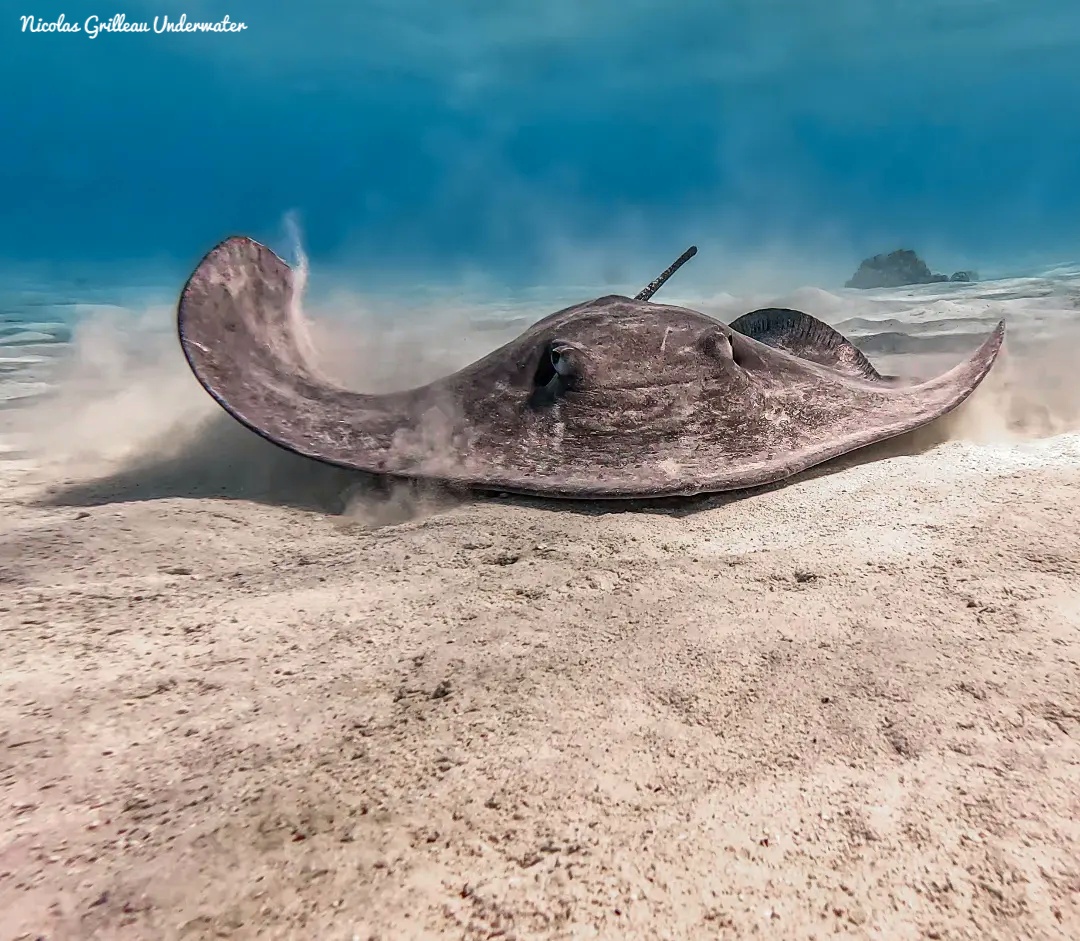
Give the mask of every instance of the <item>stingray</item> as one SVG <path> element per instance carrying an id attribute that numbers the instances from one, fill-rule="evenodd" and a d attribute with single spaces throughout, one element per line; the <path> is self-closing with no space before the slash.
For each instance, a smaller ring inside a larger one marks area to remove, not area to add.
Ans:
<path id="1" fill-rule="evenodd" d="M 375 395 L 343 388 L 321 374 L 310 350 L 299 308 L 301 283 L 287 264 L 266 246 L 245 237 L 231 237 L 207 253 L 187 282 L 178 305 L 178 332 L 183 351 L 199 383 L 234 418 L 283 449 L 329 464 L 391 478 L 430 482 L 458 488 L 572 499 L 653 498 L 738 490 L 776 483 L 834 458 L 919 428 L 952 411 L 969 396 L 991 369 L 1004 339 L 1003 322 L 964 363 L 922 383 L 881 375 L 855 346 L 830 326 L 802 311 L 771 308 L 752 311 L 727 324 L 695 310 L 651 301 L 658 287 L 693 252 L 693 248 L 636 297 L 608 295 L 552 313 L 503 346 L 449 376 L 416 388 Z"/>

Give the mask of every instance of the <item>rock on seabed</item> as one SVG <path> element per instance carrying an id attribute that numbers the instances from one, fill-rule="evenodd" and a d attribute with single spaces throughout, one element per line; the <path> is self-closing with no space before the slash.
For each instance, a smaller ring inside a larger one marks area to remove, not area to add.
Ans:
<path id="1" fill-rule="evenodd" d="M 944 282 L 970 282 L 978 279 L 974 271 L 958 271 L 950 276 L 933 272 L 914 250 L 900 249 L 887 254 L 879 254 L 863 260 L 853 277 L 846 282 L 845 288 L 869 289 Z"/>

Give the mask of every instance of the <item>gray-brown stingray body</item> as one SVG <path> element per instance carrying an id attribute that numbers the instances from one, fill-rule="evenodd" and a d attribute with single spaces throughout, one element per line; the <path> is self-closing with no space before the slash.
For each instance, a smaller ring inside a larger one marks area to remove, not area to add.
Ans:
<path id="1" fill-rule="evenodd" d="M 775 482 L 842 454 L 918 428 L 957 407 L 991 368 L 1003 340 L 1002 323 L 969 360 L 930 382 L 905 386 L 881 377 L 848 341 L 820 321 L 795 311 L 753 311 L 730 326 L 692 310 L 616 296 L 604 297 L 551 314 L 509 343 L 450 376 L 419 388 L 379 396 L 342 389 L 320 375 L 301 350 L 295 280 L 288 266 L 266 247 L 247 239 L 233 237 L 209 253 L 186 284 L 179 307 L 179 331 L 184 352 L 198 380 L 231 415 L 278 445 L 321 461 L 368 472 L 492 490 L 573 498 L 655 497 L 732 490 Z"/>

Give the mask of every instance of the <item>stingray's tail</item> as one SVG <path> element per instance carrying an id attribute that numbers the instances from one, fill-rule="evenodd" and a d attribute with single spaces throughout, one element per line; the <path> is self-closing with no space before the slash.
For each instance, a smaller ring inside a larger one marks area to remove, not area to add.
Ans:
<path id="1" fill-rule="evenodd" d="M 697 246 L 691 246 L 670 266 L 636 296 L 634 300 L 643 301 L 648 301 L 670 278 L 673 274 L 697 253 Z"/>

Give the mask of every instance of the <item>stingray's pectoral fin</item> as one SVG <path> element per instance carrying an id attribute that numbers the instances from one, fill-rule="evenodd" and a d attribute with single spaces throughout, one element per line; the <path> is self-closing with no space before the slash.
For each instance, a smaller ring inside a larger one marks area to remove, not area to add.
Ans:
<path id="1" fill-rule="evenodd" d="M 875 381 L 882 378 L 863 353 L 850 341 L 829 325 L 807 313 L 793 309 L 765 308 L 744 314 L 729 325 L 732 330 L 766 345 L 853 376 Z"/>
<path id="2" fill-rule="evenodd" d="M 389 449 L 394 434 L 407 418 L 394 397 L 365 395 L 340 388 L 317 373 L 298 306 L 298 286 L 290 267 L 268 248 L 247 238 L 233 237 L 222 242 L 204 257 L 183 289 L 178 309 L 178 331 L 182 349 L 199 384 L 232 416 L 275 444 L 300 454 L 337 465 L 371 471 L 394 470 Z"/>

